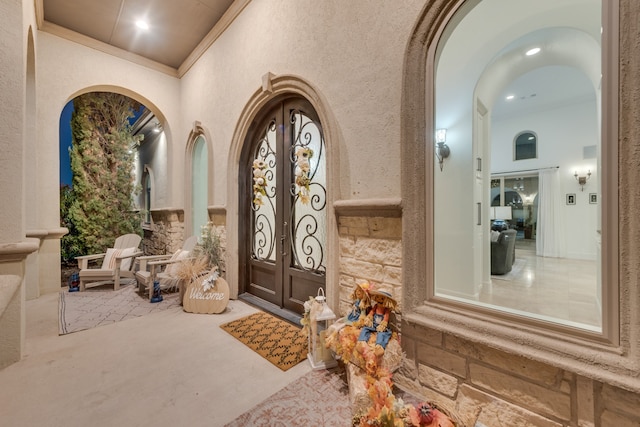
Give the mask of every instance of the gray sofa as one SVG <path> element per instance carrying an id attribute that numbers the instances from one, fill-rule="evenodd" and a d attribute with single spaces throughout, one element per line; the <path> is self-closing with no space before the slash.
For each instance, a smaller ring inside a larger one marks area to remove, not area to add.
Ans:
<path id="1" fill-rule="evenodd" d="M 500 234 L 496 242 L 491 241 L 491 275 L 502 275 L 511 271 L 513 263 L 515 259 L 515 250 L 516 230 L 512 229 L 508 229 L 500 232 Z"/>

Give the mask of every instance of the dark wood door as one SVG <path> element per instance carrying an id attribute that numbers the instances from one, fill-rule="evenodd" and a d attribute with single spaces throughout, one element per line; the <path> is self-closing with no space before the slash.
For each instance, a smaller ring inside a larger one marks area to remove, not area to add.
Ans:
<path id="1" fill-rule="evenodd" d="M 303 303 L 325 285 L 326 267 L 325 241 L 326 237 L 326 169 L 324 141 L 321 125 L 313 108 L 304 100 L 296 98 L 283 100 L 269 105 L 253 124 L 246 143 L 249 149 L 244 171 L 245 175 L 241 181 L 248 199 L 244 201 L 243 217 L 246 222 L 244 229 L 244 260 L 241 264 L 245 270 L 241 275 L 245 291 L 280 307 L 299 313 L 303 313 Z"/>

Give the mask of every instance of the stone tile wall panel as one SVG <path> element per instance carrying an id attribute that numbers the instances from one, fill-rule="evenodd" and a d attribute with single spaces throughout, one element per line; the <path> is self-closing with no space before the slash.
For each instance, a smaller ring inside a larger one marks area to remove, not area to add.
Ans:
<path id="1" fill-rule="evenodd" d="M 456 396 L 458 385 L 458 379 L 454 376 L 448 374 L 444 372 L 419 363 L 418 370 L 418 376 L 420 383 L 424 386 L 434 390 L 452 399 Z"/>
<path id="2" fill-rule="evenodd" d="M 571 419 L 570 396 L 560 392 L 548 389 L 538 385 L 502 372 L 496 369 L 483 366 L 474 363 L 470 363 L 469 370 L 469 379 L 472 384 L 480 388 L 488 390 L 497 396 L 509 401 L 515 402 L 524 407 L 542 414 L 547 414 L 562 419 Z"/>
<path id="3" fill-rule="evenodd" d="M 378 285 L 391 286 L 394 298 L 400 303 L 397 312 L 401 312 L 402 272 L 401 218 L 356 217 L 346 216 L 338 218 L 339 242 L 340 247 L 339 308 L 343 315 L 349 308 L 351 301 L 350 295 L 358 280 L 367 280 Z"/>
<path id="4" fill-rule="evenodd" d="M 608 411 L 631 418 L 636 423 L 635 426 L 640 426 L 640 395 L 606 385 L 601 386 L 602 406 Z"/>
<path id="5" fill-rule="evenodd" d="M 452 336 L 446 336 L 445 345 L 448 350 L 464 355 L 493 366 L 498 366 L 502 369 L 510 372 L 550 386 L 559 384 L 561 377 L 563 371 L 545 364 L 531 360 L 521 356 L 511 355 L 477 344 L 470 344 L 470 343 Z"/>
<path id="6" fill-rule="evenodd" d="M 613 427 L 640 426 L 640 396 L 578 375 L 519 356 L 511 355 L 424 327 L 405 322 L 402 326 L 402 344 L 407 358 L 402 366 L 394 375 L 394 381 L 401 388 L 416 394 L 425 399 L 455 403 L 456 413 L 464 419 L 478 416 L 479 426 L 572 427 Z M 440 378 L 432 374 L 441 371 L 452 373 L 459 383 L 453 399 L 451 388 L 444 387 L 442 382 L 426 384 Z M 460 376 L 462 363 L 468 366 L 468 371 Z M 455 362 L 447 360 L 447 354 L 451 354 Z"/>
<path id="7" fill-rule="evenodd" d="M 427 363 L 432 366 L 436 366 L 440 369 L 464 379 L 467 375 L 467 366 L 466 359 L 450 352 L 444 350 L 440 348 L 422 343 L 417 343 L 417 359 L 418 363 Z"/>

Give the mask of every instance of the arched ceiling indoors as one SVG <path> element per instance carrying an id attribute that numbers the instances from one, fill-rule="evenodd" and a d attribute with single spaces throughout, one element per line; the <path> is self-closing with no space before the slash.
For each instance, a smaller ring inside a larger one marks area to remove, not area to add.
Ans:
<path id="1" fill-rule="evenodd" d="M 482 99 L 491 103 L 492 117 L 497 117 L 545 108 L 572 99 L 593 98 L 600 80 L 599 53 L 601 0 L 509 0 L 483 0 L 470 10 L 456 28 L 456 32 L 451 34 L 452 27 L 445 30 L 447 50 L 438 57 L 436 92 L 447 94 L 447 100 L 438 100 L 438 127 L 448 127 L 470 111 L 472 104 L 468 94 L 478 90 L 484 92 Z M 542 46 L 542 51 L 534 57 L 525 57 L 525 51 L 534 46 Z M 480 37 L 484 49 L 477 49 L 477 43 L 467 43 L 470 37 L 477 41 Z M 579 63 L 576 58 L 593 57 L 593 63 Z M 506 92 L 516 94 L 516 100 L 505 101 Z M 535 10 L 525 16 L 521 12 L 525 3 L 528 10 Z M 465 7 L 478 3 L 471 1 Z M 586 50 L 592 55 L 584 55 Z"/>

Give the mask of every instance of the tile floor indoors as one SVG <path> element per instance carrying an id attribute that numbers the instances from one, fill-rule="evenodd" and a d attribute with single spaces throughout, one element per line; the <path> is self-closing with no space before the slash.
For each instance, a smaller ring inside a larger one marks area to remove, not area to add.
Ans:
<path id="1" fill-rule="evenodd" d="M 513 310 L 547 317 L 563 323 L 579 325 L 586 328 L 600 328 L 602 324 L 597 296 L 597 261 L 587 260 L 537 257 L 535 253 L 535 240 L 516 240 L 516 263 L 511 273 L 503 276 L 491 276 L 491 285 L 482 289 L 479 301 Z"/>
<path id="2" fill-rule="evenodd" d="M 141 317 L 62 336 L 58 336 L 58 293 L 52 293 L 26 303 L 27 328 L 25 353 L 22 360 L 0 371 L 0 425 L 7 427 L 48 426 L 94 426 L 221 426 L 234 419 L 280 389 L 310 371 L 310 364 L 302 362 L 285 373 L 219 328 L 220 324 L 251 314 L 258 309 L 238 300 L 230 301 L 227 311 L 218 315 L 187 314 L 179 307 Z"/>

